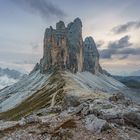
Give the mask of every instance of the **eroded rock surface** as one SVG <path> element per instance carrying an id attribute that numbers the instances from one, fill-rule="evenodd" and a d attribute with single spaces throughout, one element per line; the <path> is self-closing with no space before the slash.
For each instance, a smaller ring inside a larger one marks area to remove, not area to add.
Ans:
<path id="1" fill-rule="evenodd" d="M 110 128 L 108 123 L 105 121 L 107 120 L 99 119 L 94 115 L 93 114 L 91 115 L 86 116 L 85 121 L 85 125 L 87 129 L 88 130 L 94 133 L 96 132 L 99 133 Z"/>
<path id="2" fill-rule="evenodd" d="M 66 27 L 63 21 L 59 21 L 56 25 L 56 30 L 51 27 L 46 29 L 44 37 L 44 42 L 43 57 L 40 62 L 40 67 L 38 66 L 42 73 L 51 71 L 56 67 L 60 69 L 65 69 L 69 70 L 74 73 L 78 71 L 89 71 L 93 73 L 102 72 L 102 70 L 99 64 L 99 54 L 95 43 L 91 37 L 86 38 L 84 42 L 83 43 L 82 32 L 82 23 L 80 19 L 76 18 L 73 22 L 69 23 Z M 36 70 L 36 66 L 34 70 Z"/>
<path id="3" fill-rule="evenodd" d="M 75 140 L 79 139 L 88 140 L 118 140 L 118 139 L 125 140 L 129 140 L 127 139 L 134 140 L 132 139 L 139 140 L 140 138 L 140 133 L 139 124 L 140 126 L 139 117 L 139 106 L 135 105 L 128 105 L 127 107 L 123 104 L 123 100 L 127 100 L 125 98 L 117 105 L 116 102 L 112 102 L 109 98 L 100 99 L 102 98 L 98 98 L 91 99 L 87 99 L 81 100 L 79 105 L 75 106 L 72 104 L 67 106 L 67 103 L 65 108 L 61 107 L 61 111 L 57 112 L 56 113 L 57 107 L 59 111 L 61 106 L 56 106 L 52 108 L 46 108 L 48 114 L 43 114 L 38 116 L 38 112 L 23 118 L 19 121 L 9 121 L 7 122 L 1 121 L 0 126 L 0 139 L 5 140 L 9 139 L 16 140 L 24 139 L 33 140 L 31 139 L 37 140 L 41 139 L 43 140 L 47 139 L 48 140 Z M 115 120 L 120 118 L 125 122 L 121 124 Z M 45 111 L 45 107 L 43 111 L 41 108 L 40 112 Z"/>
<path id="4" fill-rule="evenodd" d="M 84 54 L 84 65 L 83 67 L 84 71 L 90 71 L 91 73 L 95 73 L 95 74 L 99 72 L 102 72 L 102 70 L 99 63 L 99 55 L 98 51 L 96 47 L 96 45 L 92 37 L 87 37 L 84 42 L 83 52 Z"/>

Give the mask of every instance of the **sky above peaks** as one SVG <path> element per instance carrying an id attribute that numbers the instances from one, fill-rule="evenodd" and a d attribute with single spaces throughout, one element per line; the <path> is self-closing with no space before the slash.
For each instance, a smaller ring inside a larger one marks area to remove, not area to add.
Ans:
<path id="1" fill-rule="evenodd" d="M 54 29 L 56 24 L 59 20 L 63 20 L 67 24 L 71 21 L 78 17 L 82 20 L 83 28 L 83 39 L 87 36 L 92 36 L 96 42 L 100 55 L 100 62 L 103 68 L 114 74 L 126 75 L 132 72 L 140 69 L 140 4 L 140 0 L 0 0 L 0 66 L 12 68 L 24 71 L 30 71 L 39 60 L 42 56 L 43 48 L 43 38 L 45 29 L 51 25 Z"/>

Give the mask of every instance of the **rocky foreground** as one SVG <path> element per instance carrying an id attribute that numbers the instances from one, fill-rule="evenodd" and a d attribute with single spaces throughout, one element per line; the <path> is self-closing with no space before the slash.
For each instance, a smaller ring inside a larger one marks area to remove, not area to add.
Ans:
<path id="1" fill-rule="evenodd" d="M 129 99 L 124 96 L 121 92 L 117 91 L 113 95 L 106 92 L 96 90 L 96 91 L 89 87 L 85 88 L 74 79 L 65 72 L 55 72 L 49 79 L 51 83 L 53 92 L 57 84 L 57 92 L 51 93 L 51 100 L 45 100 L 46 104 L 41 104 L 41 101 L 46 98 L 45 95 L 38 92 L 39 97 L 36 95 L 27 99 L 17 106 L 9 111 L 0 113 L 0 117 L 1 121 L 0 126 L 0 139 L 3 140 L 66 140 L 75 140 L 79 139 L 88 140 L 140 140 L 140 106 L 134 103 Z M 32 105 L 32 101 L 37 100 L 38 100 L 37 104 L 34 102 L 34 106 Z M 44 96 L 40 101 L 39 96 Z M 26 108 L 21 108 L 24 104 Z M 59 85 L 61 82 L 61 86 Z M 19 111 L 17 110 L 22 109 Z"/>
<path id="2" fill-rule="evenodd" d="M 40 140 L 77 140 L 78 138 L 86 140 L 119 140 L 117 139 L 124 140 L 140 140 L 140 107 L 132 104 L 129 100 L 125 99 L 121 94 L 117 94 L 112 96 L 108 99 L 86 99 L 80 101 L 74 97 L 70 97 L 72 101 L 68 100 L 67 105 L 64 110 L 59 106 L 51 107 L 47 109 L 42 109 L 32 115 L 25 117 L 18 121 L 6 121 L 8 122 L 1 121 L 0 126 L 0 134 L 1 140 Z"/>

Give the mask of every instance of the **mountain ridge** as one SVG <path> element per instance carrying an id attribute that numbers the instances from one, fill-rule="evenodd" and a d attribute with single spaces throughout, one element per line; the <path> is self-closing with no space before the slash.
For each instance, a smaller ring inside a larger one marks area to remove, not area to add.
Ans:
<path id="1" fill-rule="evenodd" d="M 140 76 L 140 70 L 136 70 L 138 71 L 134 71 L 130 73 L 130 76 Z"/>
<path id="2" fill-rule="evenodd" d="M 17 82 L 21 77 L 26 76 L 24 74 L 16 70 L 7 68 L 0 68 L 0 89 L 2 89 L 6 87 L 7 86 L 9 86 Z"/>
<path id="3" fill-rule="evenodd" d="M 2 76 L 7 75 L 9 78 L 18 79 L 24 74 L 16 70 L 7 68 L 0 68 L 0 76 Z"/>
<path id="4" fill-rule="evenodd" d="M 69 23 L 66 28 L 63 21 L 59 21 L 56 25 L 56 29 L 53 29 L 50 25 L 50 28 L 47 28 L 44 35 L 43 57 L 40 61 L 40 63 L 35 66 L 34 70 L 38 70 L 39 68 L 42 73 L 51 71 L 54 67 L 59 67 L 59 69 L 68 70 L 74 73 L 79 72 L 85 71 L 89 71 L 95 74 L 99 72 L 102 73 L 102 69 L 99 63 L 99 54 L 95 43 L 92 37 L 86 37 L 84 41 L 83 42 L 82 31 L 82 23 L 80 19 L 76 18 L 73 22 Z"/>

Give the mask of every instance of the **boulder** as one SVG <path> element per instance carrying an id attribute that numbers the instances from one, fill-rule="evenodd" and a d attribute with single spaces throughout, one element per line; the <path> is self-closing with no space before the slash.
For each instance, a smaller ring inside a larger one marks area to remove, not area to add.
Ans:
<path id="1" fill-rule="evenodd" d="M 130 113 L 125 113 L 123 116 L 125 123 L 125 124 L 130 125 L 131 125 L 138 128 L 139 130 L 140 128 L 140 113 L 136 112 L 128 112 Z"/>
<path id="2" fill-rule="evenodd" d="M 79 98 L 76 96 L 70 95 L 66 95 L 64 98 L 64 108 L 71 107 L 76 107 L 76 106 L 80 105 Z"/>
<path id="3" fill-rule="evenodd" d="M 27 125 L 25 124 L 35 123 L 39 123 L 40 121 L 39 117 L 38 117 L 34 115 L 29 115 L 31 116 L 24 117 L 20 120 L 19 121 L 19 125 L 22 126 Z"/>
<path id="4" fill-rule="evenodd" d="M 109 101 L 114 101 L 115 102 L 125 100 L 125 96 L 121 93 L 120 92 L 116 94 L 115 94 L 109 98 Z"/>
<path id="5" fill-rule="evenodd" d="M 94 133 L 95 132 L 99 133 L 106 130 L 110 128 L 110 127 L 106 120 L 99 119 L 94 115 L 92 114 L 85 117 L 85 126 L 87 129 L 88 130 Z"/>

